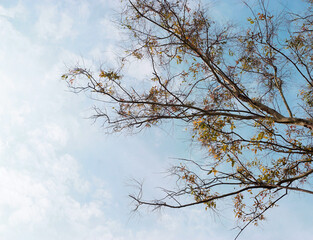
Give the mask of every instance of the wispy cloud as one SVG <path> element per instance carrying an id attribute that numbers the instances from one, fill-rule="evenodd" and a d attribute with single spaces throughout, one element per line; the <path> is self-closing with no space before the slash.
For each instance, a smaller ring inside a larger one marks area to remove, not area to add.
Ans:
<path id="1" fill-rule="evenodd" d="M 71 36 L 75 34 L 72 29 L 73 23 L 73 19 L 68 16 L 69 15 L 64 14 L 60 14 L 55 6 L 51 6 L 47 7 L 46 6 L 41 9 L 39 19 L 36 25 L 37 33 L 40 37 L 47 39 L 52 38 L 58 40 Z"/>

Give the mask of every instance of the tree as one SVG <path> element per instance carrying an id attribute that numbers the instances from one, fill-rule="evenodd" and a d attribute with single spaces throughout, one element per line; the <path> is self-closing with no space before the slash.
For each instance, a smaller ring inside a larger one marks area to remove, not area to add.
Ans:
<path id="1" fill-rule="evenodd" d="M 97 74 L 83 67 L 77 67 L 62 76 L 74 91 L 89 91 L 99 101 L 104 102 L 105 107 L 95 107 L 95 118 L 103 120 L 106 127 L 114 132 L 134 129 L 139 130 L 161 124 L 167 121 L 183 122 L 192 134 L 193 141 L 199 142 L 208 155 L 204 163 L 195 160 L 185 159 L 169 171 L 178 178 L 178 189 L 165 190 L 165 195 L 163 199 L 148 201 L 144 200 L 141 194 L 131 196 L 138 206 L 145 205 L 156 207 L 182 208 L 202 204 L 205 209 L 214 209 L 221 199 L 232 199 L 235 216 L 238 220 L 239 235 L 246 226 L 264 219 L 264 213 L 290 192 L 313 193 L 310 181 L 313 171 L 313 94 L 313 8 L 311 1 L 307 1 L 307 11 L 300 14 L 289 12 L 275 16 L 271 14 L 264 1 L 260 0 L 257 8 L 250 8 L 251 16 L 245 24 L 239 28 L 231 24 L 219 25 L 202 5 L 191 3 L 187 0 L 124 0 L 125 7 L 121 16 L 120 27 L 129 33 L 130 42 L 118 68 L 101 68 Z M 139 61 L 150 61 L 152 74 L 145 87 L 137 88 L 129 86 L 130 81 L 127 76 L 123 76 L 123 71 L 128 59 L 135 59 Z"/>

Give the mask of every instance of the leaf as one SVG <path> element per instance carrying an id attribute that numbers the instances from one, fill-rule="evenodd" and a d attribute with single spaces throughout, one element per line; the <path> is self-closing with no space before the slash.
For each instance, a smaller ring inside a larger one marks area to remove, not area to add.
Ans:
<path id="1" fill-rule="evenodd" d="M 258 134 L 257 141 L 261 141 L 259 140 L 263 139 L 264 135 L 264 132 L 261 132 Z"/>

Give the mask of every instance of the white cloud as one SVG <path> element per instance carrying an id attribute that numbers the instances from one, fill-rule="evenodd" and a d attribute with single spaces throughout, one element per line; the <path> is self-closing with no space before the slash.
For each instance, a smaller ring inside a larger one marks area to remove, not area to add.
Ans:
<path id="1" fill-rule="evenodd" d="M 115 40 L 115 41 L 122 38 L 121 32 L 118 28 L 117 24 L 113 22 L 112 21 L 108 16 L 104 18 L 100 21 L 100 31 L 102 31 L 103 39 L 110 40 Z"/>
<path id="2" fill-rule="evenodd" d="M 104 8 L 108 8 L 117 10 L 120 9 L 121 9 L 121 1 L 109 0 L 99 0 L 98 2 L 102 4 Z"/>
<path id="3" fill-rule="evenodd" d="M 83 1 L 81 1 L 78 7 L 78 17 L 84 21 L 87 21 L 90 16 L 91 12 L 90 11 L 90 6 L 89 2 Z M 74 2 L 77 3 L 77 1 Z"/>
<path id="4" fill-rule="evenodd" d="M 1 109 L 0 114 L 0 140 L 1 144 L 0 159 L 0 234 L 3 239 L 86 239 L 89 233 L 107 221 L 103 211 L 111 196 L 100 179 L 89 179 L 83 176 L 81 165 L 73 155 L 67 152 L 66 147 L 81 127 L 70 114 L 64 105 L 68 101 L 69 95 L 65 94 L 58 79 L 63 59 L 58 58 L 68 56 L 73 57 L 78 55 L 60 50 L 56 51 L 51 50 L 44 45 L 39 46 L 14 28 L 10 21 L 3 18 L 0 22 L 0 35 L 4 44 L 0 46 L 1 51 L 0 64 L 1 81 L 0 98 Z M 70 35 L 72 24 L 70 18 L 57 12 L 56 8 L 48 7 L 40 13 L 38 28 L 43 37 L 55 37 L 59 39 Z M 52 36 L 59 30 L 60 36 Z M 12 12 L 6 16 L 15 17 Z M 49 55 L 50 51 L 54 51 L 54 55 Z M 83 15 L 88 15 L 85 8 Z M 60 16 L 60 20 L 54 22 Z"/>
<path id="5" fill-rule="evenodd" d="M 10 234 L 16 227 L 25 227 L 23 234 L 26 238 L 33 239 L 42 239 L 42 237 L 36 238 L 34 234 L 44 228 L 55 231 L 60 231 L 58 225 L 63 224 L 68 225 L 68 229 L 62 230 L 60 234 L 64 237 L 67 232 L 78 232 L 78 234 L 83 236 L 72 239 L 84 239 L 83 235 L 89 231 L 88 229 L 79 230 L 83 226 L 88 226 L 91 232 L 93 228 L 90 224 L 95 220 L 95 228 L 106 219 L 103 210 L 108 201 L 104 198 L 110 198 L 110 194 L 103 188 L 104 184 L 94 186 L 92 191 L 89 186 L 95 184 L 83 178 L 80 173 L 80 166 L 76 159 L 67 154 L 60 155 L 56 152 L 62 148 L 54 144 L 56 139 L 50 137 L 54 130 L 41 129 L 43 130 L 35 130 L 35 135 L 32 131 L 26 142 L 21 142 L 15 138 L 14 144 L 6 148 L 0 156 L 2 160 L 0 167 L 0 207 L 2 215 L 0 213 L 0 235 L 10 240 Z M 13 159 L 13 164 L 9 164 L 9 159 Z M 80 198 L 87 199 L 81 203 Z M 103 198 L 99 202 L 99 194 Z M 54 239 L 49 237 L 45 239 Z M 7 155 L 11 152 L 11 156 Z"/>
<path id="6" fill-rule="evenodd" d="M 0 17 L 13 18 L 17 18 L 23 16 L 24 13 L 25 15 L 25 10 L 26 10 L 21 3 L 18 3 L 17 5 L 11 8 L 4 8 L 4 7 L 0 5 Z"/>
<path id="7" fill-rule="evenodd" d="M 39 17 L 35 27 L 37 31 L 37 34 L 42 38 L 47 39 L 51 39 L 60 40 L 67 37 L 73 36 L 76 34 L 73 30 L 73 20 L 70 16 L 54 5 L 42 5 L 39 9 Z"/>

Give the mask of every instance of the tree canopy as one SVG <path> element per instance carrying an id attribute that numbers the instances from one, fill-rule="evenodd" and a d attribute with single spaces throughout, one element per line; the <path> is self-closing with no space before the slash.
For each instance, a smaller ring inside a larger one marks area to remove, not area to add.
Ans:
<path id="1" fill-rule="evenodd" d="M 207 153 L 205 161 L 200 162 L 193 159 L 184 159 L 169 171 L 178 178 L 177 189 L 166 189 L 164 198 L 149 201 L 144 199 L 141 194 L 131 196 L 138 206 L 145 205 L 159 207 L 181 208 L 196 205 L 203 205 L 205 209 L 214 209 L 221 199 L 231 199 L 235 215 L 238 220 L 239 233 L 251 223 L 257 224 L 264 219 L 264 213 L 290 192 L 313 193 L 310 181 L 313 171 L 313 94 L 313 81 L 312 77 L 313 63 L 313 13 L 311 1 L 306 1 L 307 11 L 299 13 L 286 10 L 281 14 L 272 14 L 264 1 L 260 0 L 257 7 L 250 7 L 251 15 L 243 25 L 222 24 L 211 15 L 205 5 L 187 0 L 125 0 L 119 26 L 129 34 L 129 42 L 124 44 L 126 49 L 117 69 L 103 66 L 97 73 L 81 66 L 71 69 L 63 77 L 74 91 L 87 91 L 105 106 L 95 106 L 95 117 L 102 120 L 107 128 L 115 132 L 135 129 L 139 130 L 172 121 L 187 128 L 190 132 L 193 141 L 198 142 Z M 151 75 L 143 88 L 137 85 L 123 72 L 128 60 L 136 58 L 138 62 L 149 61 L 151 65 Z"/>

